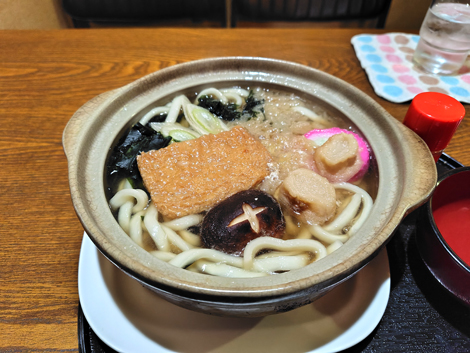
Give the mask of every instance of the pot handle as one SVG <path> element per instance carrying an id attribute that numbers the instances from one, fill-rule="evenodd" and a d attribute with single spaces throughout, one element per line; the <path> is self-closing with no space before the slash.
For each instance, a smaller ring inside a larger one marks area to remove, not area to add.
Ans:
<path id="1" fill-rule="evenodd" d="M 72 155 L 77 137 L 80 131 L 87 120 L 91 112 L 96 110 L 99 106 L 105 103 L 108 99 L 112 99 L 117 94 L 120 89 L 115 89 L 117 90 L 108 91 L 101 94 L 93 98 L 87 102 L 76 111 L 70 119 L 64 129 L 62 136 L 62 143 L 66 157 L 69 161 Z"/>
<path id="2" fill-rule="evenodd" d="M 431 152 L 424 141 L 415 133 L 410 129 L 398 121 L 396 122 L 408 145 L 405 153 L 410 151 L 410 157 L 405 167 L 407 178 L 404 185 L 402 196 L 402 204 L 404 208 L 404 215 L 408 214 L 426 202 L 430 197 L 436 185 L 438 176 L 436 164 Z"/>

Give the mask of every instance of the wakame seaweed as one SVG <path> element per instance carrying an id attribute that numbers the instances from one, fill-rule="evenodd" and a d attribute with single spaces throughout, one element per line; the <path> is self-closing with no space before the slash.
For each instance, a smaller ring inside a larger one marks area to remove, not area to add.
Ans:
<path id="1" fill-rule="evenodd" d="M 153 122 L 164 122 L 166 119 L 168 114 L 164 113 L 161 113 L 156 115 L 149 120 L 148 123 Z"/>
<path id="2" fill-rule="evenodd" d="M 127 178 L 132 183 L 134 188 L 143 188 L 143 184 L 141 176 L 138 170 L 136 157 L 142 152 L 147 152 L 151 150 L 156 150 L 168 146 L 172 137 L 166 137 L 149 127 L 136 123 L 130 130 L 128 134 L 123 137 L 113 149 L 107 164 L 108 181 L 109 185 L 114 185 L 122 179 Z"/>
<path id="3" fill-rule="evenodd" d="M 160 123 L 165 122 L 166 119 L 168 115 L 167 113 L 160 113 L 162 114 L 158 114 L 151 118 L 147 123 L 148 124 L 154 122 Z M 184 113 L 182 113 L 178 115 L 176 122 L 181 122 L 181 121 L 184 117 Z"/>
<path id="4" fill-rule="evenodd" d="M 207 95 L 202 95 L 198 100 L 199 106 L 200 106 L 208 110 L 213 114 L 222 119 L 227 121 L 231 121 L 239 119 L 241 117 L 241 113 L 238 109 L 238 105 L 234 103 L 225 104 L 220 101 L 213 98 Z"/>
<path id="5" fill-rule="evenodd" d="M 237 120 L 243 117 L 245 117 L 249 119 L 257 116 L 260 112 L 264 114 L 264 108 L 262 107 L 257 110 L 254 109 L 264 103 L 264 99 L 259 100 L 255 98 L 253 90 L 250 90 L 249 94 L 245 101 L 245 104 L 241 110 L 240 110 L 238 105 L 234 103 L 225 104 L 218 100 L 213 98 L 208 95 L 202 95 L 198 100 L 198 105 L 208 110 L 213 114 L 218 117 L 226 121 L 230 121 Z"/>
<path id="6" fill-rule="evenodd" d="M 257 116 L 260 112 L 264 114 L 264 107 L 262 107 L 258 110 L 253 110 L 260 105 L 263 105 L 265 101 L 266 100 L 262 99 L 259 100 L 254 97 L 254 93 L 253 90 L 250 90 L 249 94 L 245 101 L 245 106 L 244 106 L 242 114 L 244 115 L 248 115 L 248 117 L 252 118 Z"/>

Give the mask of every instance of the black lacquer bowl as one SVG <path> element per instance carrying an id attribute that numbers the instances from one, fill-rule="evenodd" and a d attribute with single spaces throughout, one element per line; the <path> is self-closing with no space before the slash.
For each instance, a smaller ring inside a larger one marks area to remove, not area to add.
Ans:
<path id="1" fill-rule="evenodd" d="M 470 167 L 462 167 L 444 173 L 439 179 L 437 185 L 431 198 L 425 205 L 420 208 L 416 236 L 419 251 L 425 263 L 430 271 L 439 282 L 451 293 L 467 305 L 470 306 L 470 266 L 457 254 L 461 251 L 470 251 L 470 247 L 466 249 L 456 249 L 452 247 L 436 224 L 434 213 L 437 209 L 456 203 L 463 200 L 470 200 Z M 459 227 L 459 234 L 452 234 L 452 236 L 470 237 L 470 229 L 463 227 Z M 452 214 L 448 214 L 451 220 L 453 219 Z"/>

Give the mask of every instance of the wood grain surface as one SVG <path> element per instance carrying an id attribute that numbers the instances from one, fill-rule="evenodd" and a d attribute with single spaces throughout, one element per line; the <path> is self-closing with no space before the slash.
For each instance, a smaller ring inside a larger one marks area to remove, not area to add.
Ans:
<path id="1" fill-rule="evenodd" d="M 77 276 L 78 260 L 83 230 L 74 212 L 70 197 L 67 174 L 67 163 L 62 147 L 62 132 L 68 120 L 79 107 L 98 94 L 124 85 L 154 71 L 179 63 L 202 58 L 226 56 L 258 56 L 289 60 L 328 72 L 358 87 L 381 105 L 401 122 L 409 105 L 391 103 L 376 96 L 354 53 L 350 40 L 353 35 L 365 32 L 358 29 L 132 29 L 126 28 L 43 31 L 0 31 L 0 247 L 0 352 L 51 352 L 78 351 L 77 330 L 77 311 L 78 301 Z M 446 152 L 465 165 L 470 165 L 470 109 L 466 104 L 467 114 Z M 366 33 L 382 33 L 375 29 Z"/>

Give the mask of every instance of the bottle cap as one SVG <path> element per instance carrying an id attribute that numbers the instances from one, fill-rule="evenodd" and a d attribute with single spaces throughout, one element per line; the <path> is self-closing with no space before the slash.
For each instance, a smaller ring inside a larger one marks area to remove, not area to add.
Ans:
<path id="1" fill-rule="evenodd" d="M 446 148 L 459 125 L 465 115 L 465 109 L 459 101 L 445 94 L 434 92 L 424 92 L 415 96 L 411 103 L 403 122 L 407 126 L 421 137 L 426 143 L 432 152 L 440 152 Z"/>

